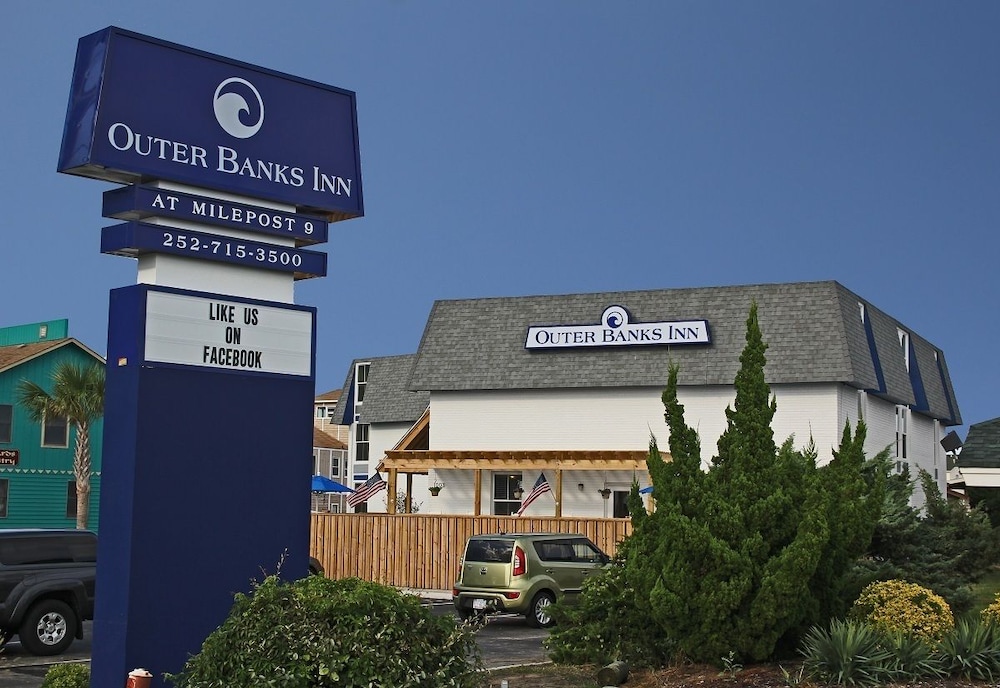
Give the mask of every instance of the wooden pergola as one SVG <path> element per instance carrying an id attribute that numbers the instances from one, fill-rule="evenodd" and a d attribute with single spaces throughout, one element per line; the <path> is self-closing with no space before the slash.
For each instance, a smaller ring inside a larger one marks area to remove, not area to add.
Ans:
<path id="1" fill-rule="evenodd" d="M 474 515 L 482 515 L 481 491 L 483 471 L 547 470 L 554 474 L 553 488 L 557 518 L 562 516 L 562 479 L 564 470 L 585 471 L 597 471 L 646 470 L 647 450 L 554 450 L 486 451 L 478 450 L 452 451 L 396 449 L 387 451 L 377 470 L 389 472 L 388 489 L 390 495 L 396 495 L 398 473 L 407 475 L 407 504 L 411 503 L 412 474 L 428 474 L 431 469 L 474 470 Z M 389 513 L 395 513 L 395 499 L 388 499 Z M 406 446 L 403 440 L 397 446 Z"/>

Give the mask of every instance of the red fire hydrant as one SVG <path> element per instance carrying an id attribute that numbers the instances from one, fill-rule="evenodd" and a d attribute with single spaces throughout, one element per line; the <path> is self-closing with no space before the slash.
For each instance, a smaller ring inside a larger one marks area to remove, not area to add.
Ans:
<path id="1" fill-rule="evenodd" d="M 151 684 L 152 674 L 148 671 L 142 668 L 138 668 L 131 671 L 128 675 L 126 684 L 126 688 L 149 688 Z"/>

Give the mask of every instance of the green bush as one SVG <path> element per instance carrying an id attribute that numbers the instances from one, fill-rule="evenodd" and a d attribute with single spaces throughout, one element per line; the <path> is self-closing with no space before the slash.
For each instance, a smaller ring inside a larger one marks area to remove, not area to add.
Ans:
<path id="1" fill-rule="evenodd" d="M 938 645 L 937 652 L 941 657 L 945 669 L 952 675 L 958 675 L 968 679 L 984 680 L 993 683 L 995 677 L 1000 676 L 1000 627 L 990 623 L 978 623 L 969 619 L 960 619 L 953 630 L 946 635 Z"/>
<path id="2" fill-rule="evenodd" d="M 90 665 L 79 663 L 67 663 L 52 666 L 46 673 L 41 688 L 89 688 L 90 682 Z"/>
<path id="3" fill-rule="evenodd" d="M 167 677 L 177 688 L 256 688 L 275 685 L 284 688 L 355 688 L 375 686 L 464 688 L 482 685 L 482 661 L 471 629 L 449 616 L 434 616 L 412 596 L 403 594 L 393 588 L 356 579 L 333 580 L 313 575 L 288 584 L 272 575 L 256 586 L 250 595 L 238 594 L 228 619 L 205 640 L 200 652 L 189 659 L 181 673 Z"/>
<path id="4" fill-rule="evenodd" d="M 804 657 L 803 667 L 810 676 L 828 683 L 850 686 L 875 686 L 892 679 L 892 654 L 885 648 L 882 635 L 870 625 L 859 621 L 846 621 L 834 620 L 827 629 L 815 626 L 806 635 L 803 641 L 801 652 Z"/>
<path id="5" fill-rule="evenodd" d="M 949 606 L 945 600 L 930 590 L 918 585 L 899 580 L 873 582 L 864 589 L 852 608 L 850 618 L 866 622 L 887 635 L 897 632 L 917 637 L 929 643 L 939 640 L 954 627 L 954 620 Z"/>
<path id="6" fill-rule="evenodd" d="M 637 603 L 626 581 L 622 552 L 628 545 L 623 543 L 613 564 L 603 573 L 585 581 L 578 603 L 572 606 L 559 601 L 551 608 L 557 624 L 543 644 L 554 662 L 564 664 L 590 664 L 603 665 L 619 659 L 629 662 L 632 667 L 656 667 L 668 664 L 676 649 L 676 644 L 665 638 L 649 617 L 647 607 Z"/>

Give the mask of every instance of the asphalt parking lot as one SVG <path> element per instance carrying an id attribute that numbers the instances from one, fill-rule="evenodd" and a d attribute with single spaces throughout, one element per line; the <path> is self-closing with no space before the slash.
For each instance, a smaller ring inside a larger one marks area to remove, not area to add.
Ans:
<path id="1" fill-rule="evenodd" d="M 541 642 L 549 634 L 546 629 L 535 629 L 528 626 L 523 616 L 494 616 L 476 635 L 486 668 L 493 669 L 517 665 L 535 664 L 548 661 Z M 91 650 L 92 622 L 86 622 L 84 639 L 75 641 L 68 652 L 56 657 L 36 657 L 24 652 L 15 636 L 0 652 L 0 688 L 40 688 L 49 667 L 56 663 L 89 662 Z M 433 601 L 428 603 L 435 614 L 453 614 L 451 601 Z"/>

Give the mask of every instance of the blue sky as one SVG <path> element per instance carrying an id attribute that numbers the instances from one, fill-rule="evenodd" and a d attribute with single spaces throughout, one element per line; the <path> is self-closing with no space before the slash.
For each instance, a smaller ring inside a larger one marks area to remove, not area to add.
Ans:
<path id="1" fill-rule="evenodd" d="M 297 283 L 296 302 L 319 308 L 317 392 L 340 387 L 352 358 L 413 353 L 434 300 L 836 279 L 944 350 L 966 425 L 1000 416 L 994 395 L 1000 381 L 1000 280 L 997 276 L 1000 217 L 1000 4 L 992 2 L 577 2 L 299 1 L 295 2 L 6 0 L 0 58 L 2 152 L 0 286 L 5 296 L 0 326 L 69 317 L 70 333 L 100 353 L 105 353 L 108 290 L 136 282 L 134 262 L 100 254 L 101 194 L 110 184 L 55 173 L 77 38 L 113 25 L 357 92 L 366 216 L 330 226 L 329 277 Z"/>

